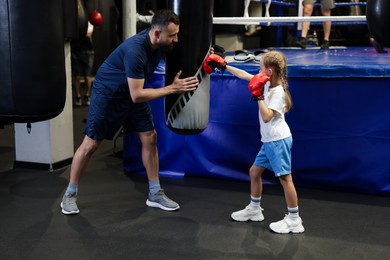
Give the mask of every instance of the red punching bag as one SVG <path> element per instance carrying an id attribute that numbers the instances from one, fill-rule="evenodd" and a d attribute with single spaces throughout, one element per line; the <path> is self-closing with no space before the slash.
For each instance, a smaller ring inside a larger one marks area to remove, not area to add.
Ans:
<path id="1" fill-rule="evenodd" d="M 181 134 L 196 134 L 202 132 L 207 126 L 209 117 L 210 95 L 210 76 L 205 73 L 202 68 L 203 62 L 209 53 L 212 40 L 212 26 L 213 0 L 198 0 L 194 1 L 182 0 L 173 0 L 168 2 L 169 9 L 173 10 L 180 18 L 180 28 L 178 36 L 178 42 L 171 53 L 167 55 L 166 64 L 166 76 L 165 81 L 166 85 L 171 84 L 178 71 L 182 70 L 182 78 L 193 76 L 197 77 L 199 84 L 195 91 L 179 94 L 166 96 L 164 99 L 165 103 L 165 118 L 167 126 L 174 132 Z"/>
<path id="2" fill-rule="evenodd" d="M 390 0 L 367 0 L 366 9 L 366 15 L 368 27 L 370 31 L 373 38 L 378 42 L 387 47 L 390 47 Z"/>

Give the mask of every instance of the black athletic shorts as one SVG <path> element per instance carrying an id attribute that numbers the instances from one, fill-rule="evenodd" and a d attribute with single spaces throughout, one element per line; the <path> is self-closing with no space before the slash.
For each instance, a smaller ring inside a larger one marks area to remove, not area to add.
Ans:
<path id="1" fill-rule="evenodd" d="M 87 136 L 95 140 L 104 140 L 102 139 L 112 140 L 115 135 L 123 125 L 125 131 L 144 132 L 149 131 L 154 129 L 153 119 L 149 103 L 133 103 L 130 98 L 125 98 L 121 97 L 117 98 L 108 97 L 97 94 L 92 90 L 89 109 L 85 132 Z"/>

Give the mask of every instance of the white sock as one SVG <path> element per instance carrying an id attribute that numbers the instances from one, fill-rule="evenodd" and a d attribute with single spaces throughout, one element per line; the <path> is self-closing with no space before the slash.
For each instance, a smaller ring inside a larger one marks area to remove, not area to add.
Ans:
<path id="1" fill-rule="evenodd" d="M 259 197 L 255 197 L 251 195 L 250 205 L 249 203 L 249 205 L 254 208 L 256 208 L 260 207 L 261 201 L 261 196 Z"/>
<path id="2" fill-rule="evenodd" d="M 299 217 L 299 213 L 298 206 L 294 208 L 289 208 L 288 206 L 288 216 L 291 218 L 297 218 Z"/>

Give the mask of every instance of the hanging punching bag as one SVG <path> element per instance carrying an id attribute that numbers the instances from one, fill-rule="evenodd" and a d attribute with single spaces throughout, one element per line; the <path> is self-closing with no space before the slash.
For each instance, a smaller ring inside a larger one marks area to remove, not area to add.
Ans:
<path id="1" fill-rule="evenodd" d="M 66 89 L 64 45 L 62 0 L 37 0 L 33 1 L 17 0 L 5 0 L 0 2 L 0 19 L 1 23 L 0 38 L 0 124 L 6 124 L 18 122 L 35 122 L 50 119 L 62 112 L 65 103 Z"/>
<path id="2" fill-rule="evenodd" d="M 390 47 L 390 0 L 367 0 L 366 9 L 366 15 L 368 27 L 373 38 L 378 42 L 387 47 Z"/>
<path id="3" fill-rule="evenodd" d="M 88 28 L 88 18 L 86 8 L 84 4 L 84 0 L 77 0 L 77 19 L 78 35 L 78 39 L 82 39 L 85 38 Z"/>
<path id="4" fill-rule="evenodd" d="M 168 1 L 168 7 L 180 17 L 180 25 L 178 38 L 178 42 L 175 46 L 172 53 L 167 56 L 166 65 L 166 85 L 171 84 L 178 71 L 182 70 L 181 78 L 192 76 L 198 77 L 199 85 L 195 91 L 174 95 L 166 96 L 164 100 L 165 112 L 165 118 L 167 126 L 173 131 L 180 134 L 196 134 L 201 132 L 207 127 L 209 116 L 210 90 L 210 76 L 205 74 L 202 68 L 203 61 L 209 53 L 212 39 L 212 24 L 213 0 L 200 0 L 194 1 L 182 0 Z"/>
<path id="5" fill-rule="evenodd" d="M 64 36 L 67 41 L 75 40 L 84 38 L 87 32 L 88 26 L 88 18 L 86 12 L 86 8 L 84 4 L 84 0 L 67 0 L 63 2 L 63 10 Z"/>

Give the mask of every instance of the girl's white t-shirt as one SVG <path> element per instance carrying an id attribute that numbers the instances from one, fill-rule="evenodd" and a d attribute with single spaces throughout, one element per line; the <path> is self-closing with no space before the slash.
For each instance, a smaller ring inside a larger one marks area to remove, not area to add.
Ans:
<path id="1" fill-rule="evenodd" d="M 281 85 L 271 88 L 270 87 L 269 81 L 264 88 L 264 100 L 266 107 L 275 111 L 275 115 L 270 121 L 266 123 L 263 121 L 259 110 L 260 131 L 261 135 L 261 142 L 268 142 L 277 141 L 291 136 L 291 132 L 289 127 L 285 119 L 285 105 L 286 107 L 285 98 L 285 93 L 284 89 Z"/>

